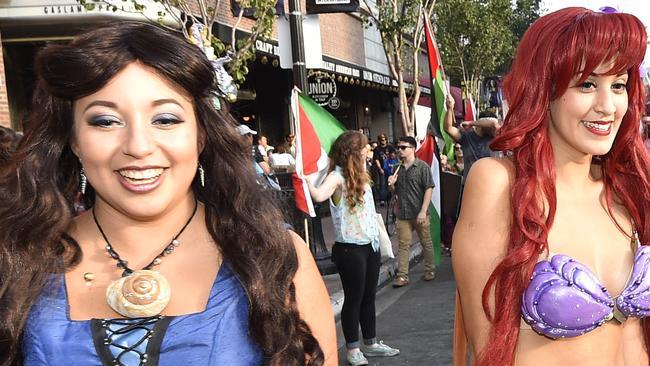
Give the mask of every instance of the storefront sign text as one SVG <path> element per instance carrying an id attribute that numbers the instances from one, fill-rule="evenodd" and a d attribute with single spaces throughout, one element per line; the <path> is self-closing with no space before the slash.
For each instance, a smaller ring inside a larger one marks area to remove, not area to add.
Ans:
<path id="1" fill-rule="evenodd" d="M 279 56 L 280 52 L 280 49 L 278 45 L 275 45 L 258 39 L 256 42 L 255 46 L 257 51 L 271 55 L 278 56 Z"/>
<path id="2" fill-rule="evenodd" d="M 337 87 L 335 80 L 327 73 L 315 73 L 308 76 L 308 80 L 307 91 L 310 97 L 318 104 L 322 106 L 328 105 L 331 99 L 336 97 Z"/>

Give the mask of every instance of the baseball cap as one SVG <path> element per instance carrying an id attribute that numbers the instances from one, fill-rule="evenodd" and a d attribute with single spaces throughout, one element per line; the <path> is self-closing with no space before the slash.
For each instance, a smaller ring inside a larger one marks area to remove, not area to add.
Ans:
<path id="1" fill-rule="evenodd" d="M 249 134 L 256 135 L 257 133 L 256 131 L 252 130 L 249 126 L 245 125 L 240 125 L 236 127 L 236 130 L 239 134 L 243 136 Z"/>

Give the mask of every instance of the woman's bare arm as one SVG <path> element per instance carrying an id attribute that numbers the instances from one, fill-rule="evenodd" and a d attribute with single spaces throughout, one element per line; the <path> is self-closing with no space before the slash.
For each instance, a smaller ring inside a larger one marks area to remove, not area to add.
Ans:
<path id="1" fill-rule="evenodd" d="M 479 161 L 472 166 L 465 187 L 460 216 L 453 235 L 453 245 L 452 264 L 460 296 L 466 331 L 474 360 L 487 341 L 490 325 L 482 306 L 482 292 L 489 277 L 506 252 L 508 241 L 511 216 L 510 197 L 510 183 L 513 176 L 511 164 L 507 159 L 486 158 Z M 494 300 L 491 295 L 490 305 L 493 310 Z"/>
<path id="2" fill-rule="evenodd" d="M 296 299 L 301 318 L 305 320 L 324 353 L 326 366 L 334 366 L 338 365 L 338 358 L 336 336 L 336 331 L 333 314 L 328 293 L 309 248 L 299 236 L 293 232 L 291 232 L 292 239 L 296 250 L 299 262 L 299 267 L 294 277 L 294 283 L 296 291 Z"/>

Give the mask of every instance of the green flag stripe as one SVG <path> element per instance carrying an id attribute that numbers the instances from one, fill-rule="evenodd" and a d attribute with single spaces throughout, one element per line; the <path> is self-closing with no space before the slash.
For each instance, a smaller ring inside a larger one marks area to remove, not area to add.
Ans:
<path id="1" fill-rule="evenodd" d="M 310 98 L 303 94 L 299 94 L 299 98 L 300 104 L 312 124 L 317 135 L 324 150 L 329 154 L 332 145 L 338 136 L 347 129 L 333 116 L 326 110 L 317 104 Z"/>
<path id="2" fill-rule="evenodd" d="M 444 121 L 446 113 L 453 113 L 453 111 L 445 111 L 445 107 L 446 103 L 444 89 L 445 82 L 441 71 L 439 68 L 436 73 L 436 77 L 434 81 L 434 95 L 436 103 L 437 115 L 438 116 L 439 128 L 445 144 L 444 143 L 443 153 L 448 157 L 450 164 L 455 164 L 454 149 L 454 143 L 452 138 L 448 135 L 444 129 Z"/>
<path id="3" fill-rule="evenodd" d="M 439 213 L 435 209 L 435 208 L 432 202 L 429 207 L 430 217 L 430 233 L 433 245 L 434 259 L 434 263 L 437 267 L 440 263 L 441 259 L 441 221 Z"/>

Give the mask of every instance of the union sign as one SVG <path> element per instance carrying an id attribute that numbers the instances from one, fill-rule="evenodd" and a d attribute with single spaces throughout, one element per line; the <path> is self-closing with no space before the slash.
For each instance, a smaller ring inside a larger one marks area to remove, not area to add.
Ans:
<path id="1" fill-rule="evenodd" d="M 327 73 L 314 73 L 308 76 L 307 94 L 318 104 L 321 106 L 329 105 L 328 104 L 332 98 L 336 97 L 337 87 L 335 80 Z"/>

